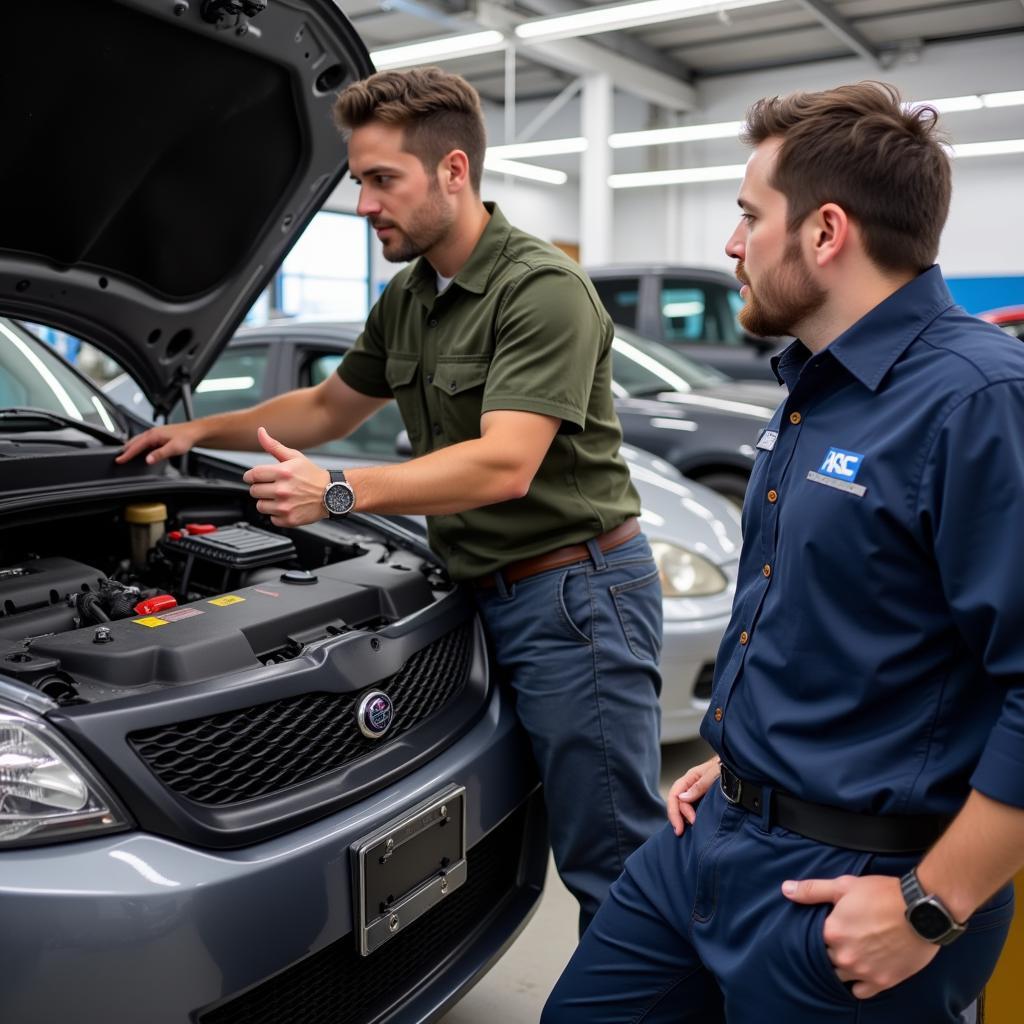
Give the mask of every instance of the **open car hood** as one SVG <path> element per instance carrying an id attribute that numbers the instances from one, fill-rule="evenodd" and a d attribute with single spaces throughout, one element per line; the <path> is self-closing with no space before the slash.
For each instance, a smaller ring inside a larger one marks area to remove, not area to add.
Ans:
<path id="1" fill-rule="evenodd" d="M 201 379 L 304 228 L 346 171 L 346 145 L 332 124 L 331 108 L 336 91 L 373 71 L 369 53 L 333 0 L 49 0 L 5 5 L 0 24 L 8 45 L 0 66 L 2 146 L 0 184 L 5 216 L 0 221 L 0 313 L 49 324 L 90 341 L 116 359 L 138 382 L 158 412 L 172 407 L 183 389 Z"/>

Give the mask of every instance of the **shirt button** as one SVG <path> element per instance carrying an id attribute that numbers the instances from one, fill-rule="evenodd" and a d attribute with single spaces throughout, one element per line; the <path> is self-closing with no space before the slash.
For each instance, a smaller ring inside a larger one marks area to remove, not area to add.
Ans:
<path id="1" fill-rule="evenodd" d="M 428 321 L 428 327 L 433 328 L 438 327 L 438 320 L 435 318 L 430 318 Z"/>
<path id="2" fill-rule="evenodd" d="M 742 631 L 739 637 L 739 643 L 742 645 L 746 645 L 749 640 L 749 633 L 746 631 Z"/>
<path id="3" fill-rule="evenodd" d="M 429 375 L 428 373 L 426 379 L 428 384 L 432 384 L 434 379 L 434 376 L 431 372 Z"/>
<path id="4" fill-rule="evenodd" d="M 765 564 L 762 569 L 763 575 L 767 578 L 771 576 L 772 570 L 771 566 L 769 564 Z"/>
<path id="5" fill-rule="evenodd" d="M 442 432 L 442 428 L 440 424 L 435 422 L 432 429 L 435 436 L 440 436 Z"/>
<path id="6" fill-rule="evenodd" d="M 714 714 L 714 718 L 716 722 L 720 722 L 722 720 L 724 713 L 722 707 L 716 707 Z"/>
<path id="7" fill-rule="evenodd" d="M 777 502 L 778 498 L 778 493 L 773 489 L 768 491 L 767 495 L 767 499 L 769 503 L 773 504 Z"/>
<path id="8" fill-rule="evenodd" d="M 799 412 L 792 412 L 789 417 L 790 422 L 794 425 L 798 425 L 801 421 L 802 417 Z"/>
<path id="9" fill-rule="evenodd" d="M 455 380 L 451 380 L 449 384 L 449 389 L 454 392 L 456 390 L 457 386 L 457 382 Z"/>

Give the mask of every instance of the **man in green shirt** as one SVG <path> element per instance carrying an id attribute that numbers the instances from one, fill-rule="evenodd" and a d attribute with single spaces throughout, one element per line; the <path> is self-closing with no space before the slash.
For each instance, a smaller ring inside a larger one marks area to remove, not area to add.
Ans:
<path id="1" fill-rule="evenodd" d="M 276 461 L 245 473 L 259 511 L 284 528 L 355 511 L 427 515 L 430 541 L 455 579 L 471 583 L 500 668 L 515 692 L 518 713 L 531 738 L 545 788 L 554 853 L 561 876 L 580 903 L 581 931 L 592 917 L 627 856 L 663 822 L 658 782 L 661 597 L 657 571 L 638 525 L 639 500 L 618 450 L 621 436 L 610 393 L 612 324 L 578 265 L 549 245 L 510 226 L 496 206 L 479 199 L 486 137 L 478 95 L 462 78 L 432 68 L 378 74 L 341 92 L 334 113 L 347 138 L 350 172 L 361 188 L 358 210 L 375 229 L 387 260 L 412 263 L 391 281 L 371 311 L 364 332 L 335 375 L 321 385 L 280 395 L 254 408 L 152 429 L 128 442 L 119 462 L 146 451 L 152 463 L 197 445 L 238 449 L 262 446 Z M 346 435 L 392 398 L 397 401 L 416 457 L 405 463 L 328 474 L 300 452 Z"/>

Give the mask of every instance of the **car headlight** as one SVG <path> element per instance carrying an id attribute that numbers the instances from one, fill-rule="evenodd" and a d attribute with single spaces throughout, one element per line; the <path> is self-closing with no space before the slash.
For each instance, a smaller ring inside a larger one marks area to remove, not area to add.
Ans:
<path id="1" fill-rule="evenodd" d="M 128 826 L 129 820 L 114 798 L 53 728 L 41 718 L 6 706 L 0 706 L 0 847 L 66 840 L 122 829 Z"/>
<path id="2" fill-rule="evenodd" d="M 723 592 L 728 584 L 727 578 L 712 562 L 691 551 L 666 541 L 651 541 L 650 545 L 659 572 L 663 597 L 694 597 L 714 595 Z"/>

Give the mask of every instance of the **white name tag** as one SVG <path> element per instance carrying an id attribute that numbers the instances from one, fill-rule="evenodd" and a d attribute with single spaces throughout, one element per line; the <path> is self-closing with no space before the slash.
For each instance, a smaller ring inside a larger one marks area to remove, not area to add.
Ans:
<path id="1" fill-rule="evenodd" d="M 773 451 L 778 437 L 778 432 L 774 431 L 766 430 L 762 434 L 756 444 L 756 448 L 765 451 Z"/>

